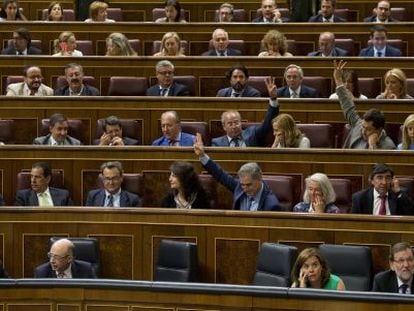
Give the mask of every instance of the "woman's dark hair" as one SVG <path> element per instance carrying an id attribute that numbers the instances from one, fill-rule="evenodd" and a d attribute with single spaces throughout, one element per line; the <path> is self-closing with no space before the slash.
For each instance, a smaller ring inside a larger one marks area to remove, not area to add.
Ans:
<path id="1" fill-rule="evenodd" d="M 359 98 L 361 94 L 359 88 L 358 80 L 358 76 L 356 72 L 353 70 L 344 70 L 343 75 L 343 81 L 349 81 L 352 83 L 353 87 L 353 95 L 355 98 Z"/>
<path id="2" fill-rule="evenodd" d="M 20 12 L 20 8 L 17 0 L 4 0 L 3 3 L 2 7 L 0 11 L 0 17 L 5 19 L 7 18 L 6 7 L 11 3 L 15 3 L 17 7 L 15 20 L 20 20 L 27 21 L 26 17 Z"/>
<path id="3" fill-rule="evenodd" d="M 48 7 L 48 11 L 47 20 L 51 21 L 52 20 L 51 15 L 50 16 L 52 10 L 55 5 L 59 5 L 60 9 L 61 9 L 62 15 L 60 19 L 60 21 L 63 21 L 64 20 L 63 9 L 63 8 L 60 2 L 56 1 L 52 1 Z"/>
<path id="4" fill-rule="evenodd" d="M 183 189 L 183 192 L 186 200 L 190 198 L 193 193 L 197 193 L 204 192 L 204 190 L 201 185 L 198 175 L 195 171 L 193 166 L 191 163 L 183 161 L 176 161 L 170 166 L 170 170 L 178 179 Z M 174 191 L 178 191 L 175 188 Z"/>
<path id="5" fill-rule="evenodd" d="M 167 7 L 171 7 L 171 6 L 175 8 L 177 12 L 177 13 L 176 17 L 174 21 L 177 22 L 181 21 L 181 6 L 178 0 L 166 0 L 164 6 Z"/>

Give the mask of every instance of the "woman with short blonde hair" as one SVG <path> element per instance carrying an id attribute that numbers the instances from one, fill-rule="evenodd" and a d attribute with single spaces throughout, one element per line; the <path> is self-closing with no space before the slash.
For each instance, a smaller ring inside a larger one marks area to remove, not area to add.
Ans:
<path id="1" fill-rule="evenodd" d="M 376 97 L 376 99 L 413 99 L 407 92 L 407 78 L 405 74 L 401 69 L 397 68 L 393 68 L 386 72 L 384 76 L 385 87 L 385 91 Z"/>
<path id="2" fill-rule="evenodd" d="M 83 56 L 82 52 L 78 50 L 76 50 L 76 39 L 74 33 L 67 31 L 66 32 L 62 32 L 59 36 L 59 38 L 54 40 L 54 53 L 56 53 L 51 56 Z"/>
<path id="3" fill-rule="evenodd" d="M 276 30 L 269 30 L 265 35 L 262 40 L 262 44 L 264 49 L 258 56 L 263 57 L 271 56 L 272 57 L 289 57 L 293 55 L 287 51 L 288 47 L 286 37 L 280 32 Z"/>
<path id="4" fill-rule="evenodd" d="M 161 41 L 160 51 L 154 54 L 153 56 L 185 56 L 183 52 L 182 51 L 181 44 L 181 40 L 179 36 L 176 32 L 167 32 L 163 37 Z"/>
<path id="5" fill-rule="evenodd" d="M 100 1 L 95 1 L 90 4 L 89 9 L 89 18 L 84 21 L 87 22 L 115 22 L 115 20 L 107 18 L 107 12 L 108 4 L 104 2 Z"/>

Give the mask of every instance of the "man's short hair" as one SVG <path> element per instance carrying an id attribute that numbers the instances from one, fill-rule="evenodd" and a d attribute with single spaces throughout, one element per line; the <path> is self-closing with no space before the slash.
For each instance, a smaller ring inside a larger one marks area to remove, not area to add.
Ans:
<path id="1" fill-rule="evenodd" d="M 51 176 L 52 172 L 52 170 L 50 164 L 46 162 L 42 161 L 38 162 L 37 162 L 32 165 L 32 169 L 36 168 L 40 168 L 43 169 L 43 173 L 44 177 L 46 177 Z"/>
<path id="2" fill-rule="evenodd" d="M 326 1 L 331 2 L 332 6 L 332 7 L 336 7 L 336 0 L 324 0 Z M 321 0 L 321 4 L 322 6 L 322 2 L 323 0 Z"/>
<path id="3" fill-rule="evenodd" d="M 25 28 L 17 28 L 19 29 L 12 31 L 16 33 L 21 37 L 24 38 L 27 42 L 27 48 L 29 48 L 31 43 L 31 36 L 29 31 Z"/>
<path id="4" fill-rule="evenodd" d="M 66 65 L 65 68 L 65 76 L 67 73 L 68 69 L 79 68 L 82 73 L 83 73 L 83 68 L 80 64 L 74 63 L 70 63 Z"/>
<path id="5" fill-rule="evenodd" d="M 158 62 L 155 67 L 156 71 L 157 72 L 158 72 L 160 68 L 165 67 L 172 67 L 173 72 L 174 71 L 174 67 L 173 63 L 168 60 L 162 60 Z"/>
<path id="6" fill-rule="evenodd" d="M 383 113 L 379 110 L 375 108 L 372 108 L 370 109 L 364 113 L 363 118 L 364 121 L 368 122 L 372 122 L 374 127 L 377 129 L 384 128 L 385 126 L 385 117 Z"/>
<path id="7" fill-rule="evenodd" d="M 257 180 L 261 180 L 262 178 L 262 172 L 258 164 L 254 162 L 249 162 L 243 165 L 242 165 L 238 171 L 238 174 L 239 178 L 243 176 L 250 176 L 252 179 Z"/>
<path id="8" fill-rule="evenodd" d="M 118 117 L 114 116 L 110 116 L 104 119 L 102 127 L 104 132 L 106 132 L 106 126 L 108 125 L 113 126 L 118 125 L 122 130 L 122 126 L 121 121 Z"/>
<path id="9" fill-rule="evenodd" d="M 296 68 L 298 70 L 298 74 L 299 74 L 301 80 L 304 76 L 304 73 L 302 68 L 299 66 L 295 64 L 291 64 L 287 66 L 284 73 L 284 78 L 286 78 L 287 71 L 291 68 Z"/>
<path id="10" fill-rule="evenodd" d="M 54 127 L 56 123 L 58 123 L 62 122 L 67 121 L 67 119 L 64 115 L 59 113 L 56 113 L 52 115 L 49 120 L 49 125 L 50 127 Z"/>
<path id="11" fill-rule="evenodd" d="M 414 254 L 413 250 L 411 246 L 408 242 L 400 242 L 395 244 L 391 247 L 389 256 L 389 260 L 392 261 L 394 260 L 394 255 L 399 252 L 402 251 L 409 249 L 410 249 L 414 256 Z"/>
<path id="12" fill-rule="evenodd" d="M 244 65 L 238 64 L 232 67 L 225 73 L 225 77 L 228 79 L 230 79 L 234 71 L 235 70 L 239 70 L 243 72 L 246 78 L 250 77 L 249 76 L 248 70 Z"/>
<path id="13" fill-rule="evenodd" d="M 381 25 L 375 25 L 370 28 L 370 35 L 373 36 L 375 32 L 384 32 L 387 36 L 387 30 L 385 26 Z"/>
<path id="14" fill-rule="evenodd" d="M 228 111 L 224 111 L 221 115 L 221 122 L 224 127 L 225 120 L 224 120 L 227 114 L 233 113 L 238 115 L 241 120 L 241 117 L 239 111 L 235 110 L 226 110 Z"/>
<path id="15" fill-rule="evenodd" d="M 39 68 L 37 69 L 41 70 L 40 67 L 33 65 L 25 65 L 23 69 L 23 74 L 26 78 L 27 76 L 27 72 L 30 70 L 28 69 L 35 68 Z"/>
<path id="16" fill-rule="evenodd" d="M 181 121 L 179 116 L 177 112 L 172 110 L 168 111 L 164 111 L 166 112 L 162 113 L 161 117 L 162 117 L 168 114 L 172 114 L 174 117 L 176 121 L 176 123 L 180 123 Z"/>
<path id="17" fill-rule="evenodd" d="M 225 35 L 227 40 L 228 40 L 229 36 L 228 37 L 228 32 L 221 28 L 218 28 L 214 30 L 212 34 L 212 38 L 214 41 L 214 38 L 217 33 L 217 32 L 222 31 L 223 31 Z"/>
<path id="18" fill-rule="evenodd" d="M 222 5 L 221 3 L 219 10 L 223 9 L 221 8 L 226 8 L 230 9 L 230 14 L 233 15 L 234 13 L 234 6 L 232 4 L 228 3 L 223 3 Z"/>
<path id="19" fill-rule="evenodd" d="M 106 169 L 111 169 L 115 168 L 119 170 L 121 177 L 123 174 L 123 167 L 121 162 L 117 161 L 110 161 L 103 163 L 100 168 L 102 175 L 105 168 Z"/>
<path id="20" fill-rule="evenodd" d="M 376 175 L 381 174 L 390 173 L 392 177 L 394 176 L 394 172 L 391 167 L 390 167 L 386 164 L 382 163 L 378 163 L 374 165 L 372 170 L 369 176 L 369 179 L 372 180 L 375 176 Z"/>

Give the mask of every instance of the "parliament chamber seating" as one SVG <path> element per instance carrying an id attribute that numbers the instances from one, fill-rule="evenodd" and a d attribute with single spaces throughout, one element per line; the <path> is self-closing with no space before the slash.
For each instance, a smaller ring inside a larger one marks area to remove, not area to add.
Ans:
<path id="1" fill-rule="evenodd" d="M 351 10 L 350 10 L 347 8 L 336 8 L 334 11 L 334 15 L 338 16 L 344 19 L 348 22 L 356 22 L 358 16 L 357 11 Z"/>
<path id="2" fill-rule="evenodd" d="M 153 8 L 152 11 L 152 21 L 156 21 L 157 19 L 165 17 L 165 8 Z M 186 11 L 182 8 L 181 7 L 180 15 L 183 20 L 183 18 L 188 22 L 190 22 L 190 12 Z"/>
<path id="3" fill-rule="evenodd" d="M 51 87 L 54 89 L 64 87 L 68 85 L 68 83 L 65 76 L 55 76 L 53 77 L 52 78 L 52 83 Z M 99 88 L 99 86 L 97 84 L 94 76 L 89 76 L 85 75 L 83 78 L 83 82 L 88 85 L 94 86 Z"/>
<path id="4" fill-rule="evenodd" d="M 111 76 L 109 83 L 108 96 L 144 96 L 148 87 L 148 79 L 145 77 L 133 77 L 127 76 L 123 77 L 117 76 Z"/>
<path id="5" fill-rule="evenodd" d="M 198 85 L 197 80 L 199 79 L 193 75 L 174 75 L 173 80 L 173 81 L 184 85 L 187 86 L 190 92 L 190 96 L 199 96 L 198 91 Z M 158 84 L 157 78 L 153 76 L 152 75 L 149 79 L 151 87 L 152 86 Z"/>
<path id="6" fill-rule="evenodd" d="M 246 22 L 246 13 L 245 9 L 233 9 L 233 22 Z M 204 21 L 208 22 L 212 22 L 212 21 L 217 22 L 219 21 L 219 15 L 218 17 L 219 11 L 220 10 L 216 10 L 215 12 L 214 19 L 210 20 L 210 21 L 206 20 Z"/>
<path id="7" fill-rule="evenodd" d="M 73 9 L 68 9 L 64 8 L 63 11 L 64 21 L 74 21 L 76 20 L 75 15 L 75 13 Z M 48 14 L 48 9 L 44 9 L 40 11 L 39 10 L 40 15 L 38 18 L 38 19 L 43 21 L 47 20 Z"/>
<path id="8" fill-rule="evenodd" d="M 12 120 L 0 119 L 0 142 L 7 144 L 14 144 L 15 142 L 14 120 Z"/>
<path id="9" fill-rule="evenodd" d="M 210 200 L 210 204 L 211 208 L 215 207 L 219 200 L 217 192 L 217 183 L 213 177 L 209 174 L 200 174 L 198 175 L 199 177 L 200 183 L 207 195 Z"/>
<path id="10" fill-rule="evenodd" d="M 266 183 L 276 196 L 278 198 L 280 205 L 282 211 L 292 211 L 295 204 L 299 202 L 299 198 L 296 197 L 294 189 L 296 185 L 292 176 L 276 175 L 263 175 L 262 177 L 264 182 Z"/>
<path id="11" fill-rule="evenodd" d="M 200 133 L 202 137 L 203 141 L 206 145 L 210 145 L 211 140 L 209 132 L 209 130 L 207 122 L 191 121 L 181 121 L 181 127 L 182 131 L 190 134 L 195 135 L 198 133 Z"/>
<path id="12" fill-rule="evenodd" d="M 337 47 L 345 50 L 348 51 L 350 57 L 351 56 L 355 56 L 359 54 L 359 53 L 355 52 L 360 50 L 355 46 L 356 45 L 355 41 L 351 38 L 335 38 L 335 46 Z"/>
<path id="13" fill-rule="evenodd" d="M 334 131 L 333 127 L 329 124 L 306 124 L 298 123 L 297 126 L 305 135 L 310 141 L 311 147 L 318 148 L 335 148 L 335 138 Z"/>
<path id="14" fill-rule="evenodd" d="M 245 55 L 244 40 L 234 39 L 229 39 L 228 49 L 233 49 L 241 51 L 241 55 Z M 213 41 L 212 38 L 209 42 L 208 49 L 214 49 Z M 228 35 L 231 36 L 231 34 Z"/>
<path id="15" fill-rule="evenodd" d="M 97 53 L 95 53 L 93 44 L 91 40 L 76 40 L 76 49 L 82 52 L 84 56 L 85 55 L 94 55 Z"/>
<path id="16" fill-rule="evenodd" d="M 254 276 L 253 285 L 260 286 L 291 287 L 291 272 L 299 250 L 294 246 L 265 242 L 261 246 L 256 266 L 256 271 Z"/>
<path id="17" fill-rule="evenodd" d="M 381 92 L 381 87 L 382 79 L 380 78 L 363 78 L 359 77 L 358 80 L 358 84 L 361 95 L 362 94 L 368 97 L 368 99 L 375 99 Z"/>
<path id="18" fill-rule="evenodd" d="M 413 97 L 414 97 L 414 78 L 407 78 L 407 93 Z"/>
<path id="19" fill-rule="evenodd" d="M 333 187 L 336 197 L 335 205 L 339 208 L 341 213 L 350 213 L 350 208 L 352 205 L 352 185 L 351 180 L 344 178 L 329 178 L 330 181 Z"/>
<path id="20" fill-rule="evenodd" d="M 135 52 L 136 52 L 138 56 L 142 54 L 141 47 L 141 41 L 138 39 L 128 39 L 128 41 Z M 103 55 L 107 54 L 106 53 L 106 49 L 104 54 L 103 52 Z"/>
<path id="21" fill-rule="evenodd" d="M 124 137 L 127 137 L 132 138 L 138 140 L 138 143 L 141 144 L 143 143 L 143 120 L 141 119 L 120 119 L 121 124 L 122 128 L 122 133 Z M 93 144 L 97 145 L 99 144 L 99 140 L 103 133 L 104 132 L 103 127 L 104 123 L 104 119 L 98 119 L 97 121 L 94 140 L 93 139 Z"/>
<path id="22" fill-rule="evenodd" d="M 407 9 L 404 7 L 391 7 L 390 12 L 391 12 L 391 16 L 401 22 L 407 21 L 411 21 L 407 18 Z"/>
<path id="23" fill-rule="evenodd" d="M 23 170 L 17 173 L 16 188 L 16 190 L 21 190 L 31 188 L 31 170 L 29 169 L 23 169 Z M 51 187 L 60 188 L 65 188 L 64 183 L 64 171 L 61 169 L 52 169 L 51 179 L 50 184 Z"/>
<path id="24" fill-rule="evenodd" d="M 154 54 L 160 52 L 161 46 L 161 40 L 154 40 L 153 43 L 152 50 L 152 54 Z M 188 55 L 189 53 L 189 45 L 187 41 L 185 40 L 181 40 L 180 43 L 183 54 Z"/>
<path id="25" fill-rule="evenodd" d="M 396 175 L 396 177 L 399 181 L 400 186 L 407 191 L 407 193 L 414 201 L 414 177 L 405 175 Z"/>
<path id="26" fill-rule="evenodd" d="M 286 8 L 278 7 L 277 9 L 279 10 L 283 22 L 288 22 L 290 17 L 290 13 L 288 8 Z M 262 8 L 259 8 L 255 11 L 251 11 L 251 21 L 257 17 L 261 17 L 262 15 Z"/>
<path id="27" fill-rule="evenodd" d="M 249 76 L 248 81 L 248 85 L 256 89 L 261 93 L 261 97 L 267 97 L 269 96 L 265 82 L 266 76 Z"/>
<path id="28" fill-rule="evenodd" d="M 116 21 L 117 22 L 123 21 L 123 17 L 122 10 L 121 8 L 108 7 L 106 11 L 107 11 L 107 15 L 108 19 L 112 19 Z"/>
<path id="29" fill-rule="evenodd" d="M 123 181 L 121 187 L 125 190 L 132 193 L 136 194 L 143 198 L 144 192 L 144 177 L 142 173 L 123 173 Z M 83 189 L 86 195 L 88 191 L 89 191 L 96 188 L 102 188 L 103 186 L 103 178 L 102 174 L 98 173 L 98 177 L 96 181 L 96 186 L 92 188 L 87 188 Z"/>
<path id="30" fill-rule="evenodd" d="M 3 86 L 2 94 L 6 95 L 7 93 L 7 86 L 10 84 L 23 82 L 24 80 L 24 76 L 18 75 L 15 75 L 11 76 L 3 76 Z M 4 82 L 4 80 L 5 80 L 7 81 Z"/>
<path id="31" fill-rule="evenodd" d="M 320 76 L 306 76 L 306 73 L 303 79 L 303 84 L 307 86 L 311 87 L 317 90 L 318 91 L 321 98 L 329 98 L 329 97 L 332 93 L 331 86 L 332 82 L 331 78 L 324 77 Z"/>
<path id="32" fill-rule="evenodd" d="M 79 119 L 68 119 L 68 135 L 69 135 L 79 140 L 83 144 L 89 144 L 89 139 L 87 138 L 87 134 L 85 130 L 85 125 L 83 124 L 83 120 Z M 50 133 L 49 128 L 49 119 L 42 119 L 41 122 L 39 130 L 38 136 L 45 136 L 49 134 Z"/>

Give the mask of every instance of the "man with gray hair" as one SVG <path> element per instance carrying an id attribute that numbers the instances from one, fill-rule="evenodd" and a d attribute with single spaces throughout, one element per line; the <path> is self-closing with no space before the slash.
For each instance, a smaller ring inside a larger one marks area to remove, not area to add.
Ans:
<path id="1" fill-rule="evenodd" d="M 82 67 L 80 64 L 72 63 L 68 63 L 65 68 L 65 74 L 67 85 L 66 85 L 55 90 L 54 93 L 55 96 L 99 96 L 100 94 L 99 90 L 91 86 L 84 83 L 84 72 Z"/>
<path id="2" fill-rule="evenodd" d="M 146 90 L 146 96 L 190 96 L 190 92 L 187 86 L 173 81 L 174 75 L 174 67 L 173 63 L 168 60 L 160 60 L 156 65 L 156 77 L 159 83 L 151 87 Z"/>
<path id="3" fill-rule="evenodd" d="M 319 98 L 319 92 L 315 89 L 302 84 L 304 74 L 302 69 L 299 65 L 291 64 L 286 67 L 284 74 L 284 77 L 286 82 L 286 86 L 277 89 L 277 97 L 290 98 Z"/>
<path id="4" fill-rule="evenodd" d="M 161 116 L 161 128 L 163 135 L 159 138 L 153 141 L 152 144 L 154 146 L 193 146 L 195 140 L 195 136 L 188 133 L 182 132 L 181 127 L 181 123 L 179 115 L 176 111 L 165 111 Z"/>
<path id="5" fill-rule="evenodd" d="M 212 35 L 212 43 L 214 47 L 213 49 L 210 49 L 202 54 L 202 56 L 239 56 L 241 55 L 241 51 L 234 49 L 228 48 L 229 44 L 229 38 L 228 34 L 224 29 L 218 28 L 219 29 L 215 29 Z"/>
<path id="6" fill-rule="evenodd" d="M 196 141 L 194 145 L 194 150 L 204 168 L 220 183 L 233 193 L 233 210 L 256 211 L 279 211 L 280 207 L 279 202 L 276 196 L 268 186 L 262 181 L 262 172 L 258 164 L 254 162 L 247 163 L 240 167 L 238 174 L 238 180 L 225 171 L 204 152 L 204 145 L 200 134 L 198 133 L 196 137 Z"/>
<path id="7" fill-rule="evenodd" d="M 81 143 L 79 140 L 69 135 L 68 134 L 69 126 L 68 119 L 64 115 L 59 113 L 55 113 L 50 117 L 49 122 L 49 134 L 45 136 L 41 136 L 34 139 L 33 144 L 38 145 L 64 146 L 73 145 L 80 145 Z"/>

